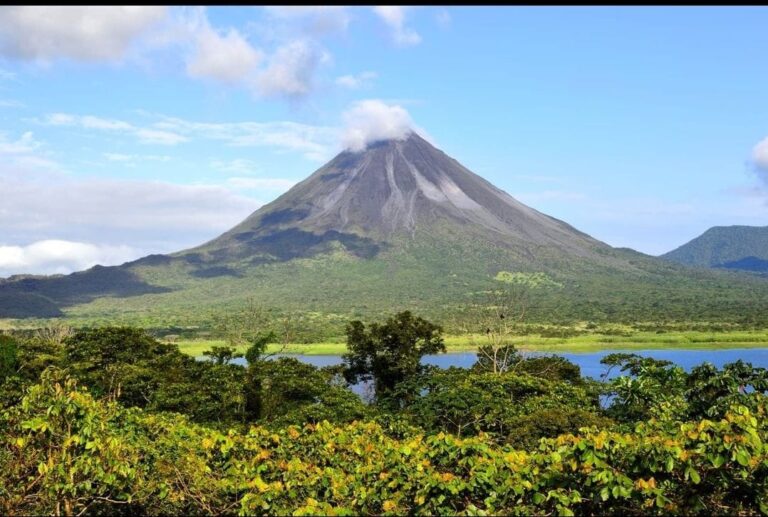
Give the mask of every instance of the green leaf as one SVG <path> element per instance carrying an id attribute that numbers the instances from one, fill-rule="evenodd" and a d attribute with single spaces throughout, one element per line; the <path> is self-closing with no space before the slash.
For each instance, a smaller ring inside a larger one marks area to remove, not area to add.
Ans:
<path id="1" fill-rule="evenodd" d="M 713 456 L 710 460 L 715 468 L 719 468 L 720 467 L 724 464 L 726 460 L 725 459 L 722 455 Z"/>
<path id="2" fill-rule="evenodd" d="M 749 464 L 750 458 L 751 460 L 749 453 L 743 449 L 739 449 L 736 453 L 736 457 L 735 458 L 738 463 L 743 466 L 748 466 Z"/>

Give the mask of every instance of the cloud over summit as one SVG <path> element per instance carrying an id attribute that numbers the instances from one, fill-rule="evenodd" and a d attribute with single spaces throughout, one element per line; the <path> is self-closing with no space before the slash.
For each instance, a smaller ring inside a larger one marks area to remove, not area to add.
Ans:
<path id="1" fill-rule="evenodd" d="M 404 139 L 414 130 L 414 124 L 408 111 L 399 105 L 391 105 L 379 100 L 374 99 L 355 102 L 343 115 L 344 126 L 341 143 L 343 147 L 354 152 L 364 150 L 368 144 L 379 140 Z"/>

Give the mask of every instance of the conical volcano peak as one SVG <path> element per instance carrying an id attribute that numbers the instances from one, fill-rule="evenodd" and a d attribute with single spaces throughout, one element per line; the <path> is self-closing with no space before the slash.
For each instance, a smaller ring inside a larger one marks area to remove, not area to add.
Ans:
<path id="1" fill-rule="evenodd" d="M 309 242 L 326 239 L 346 239 L 348 243 L 362 238 L 383 248 L 404 238 L 412 239 L 420 235 L 445 235 L 452 239 L 482 239 L 504 247 L 524 244 L 531 247 L 552 246 L 580 255 L 589 254 L 594 247 L 604 245 L 564 223 L 524 205 L 469 170 L 430 143 L 411 129 L 401 137 L 375 140 L 360 151 L 346 150 L 273 202 L 261 208 L 232 230 L 201 247 L 207 250 L 216 249 L 225 255 L 229 249 L 237 249 L 239 255 L 255 252 L 267 239 L 284 243 L 300 235 Z"/>

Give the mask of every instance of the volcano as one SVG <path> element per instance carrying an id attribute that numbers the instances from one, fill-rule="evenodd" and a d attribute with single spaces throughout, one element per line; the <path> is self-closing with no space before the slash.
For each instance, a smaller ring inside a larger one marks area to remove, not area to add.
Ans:
<path id="1" fill-rule="evenodd" d="M 668 308 L 657 300 L 674 299 L 678 306 L 696 298 L 697 314 L 707 315 L 718 311 L 715 300 L 733 300 L 758 294 L 768 301 L 768 284 L 747 283 L 736 275 L 690 269 L 630 250 L 613 248 L 563 222 L 530 208 L 478 176 L 413 132 L 403 138 L 374 142 L 359 152 L 344 151 L 270 204 L 265 205 L 229 231 L 198 247 L 167 255 L 152 255 L 120 266 L 95 268 L 63 277 L 14 277 L 0 282 L 0 317 L 43 317 L 67 315 L 88 320 L 99 318 L 148 322 L 196 322 L 212 311 L 235 307 L 250 299 L 282 311 L 298 311 L 324 318 L 357 316 L 406 309 L 436 314 L 460 310 L 504 277 L 524 281 L 545 278 L 550 302 L 539 305 L 539 316 L 546 319 L 553 310 L 572 319 L 630 319 L 636 311 L 667 316 Z M 705 300 L 713 301 L 709 310 L 700 309 Z"/>
<path id="2" fill-rule="evenodd" d="M 377 142 L 360 152 L 345 151 L 273 202 L 261 208 L 236 227 L 206 244 L 178 255 L 198 254 L 207 261 L 230 260 L 236 258 L 260 261 L 283 260 L 316 254 L 338 243 L 351 253 L 362 258 L 371 258 L 397 243 L 429 236 L 431 240 L 439 236 L 450 241 L 482 239 L 493 245 L 510 248 L 535 260 L 537 250 L 543 248 L 579 256 L 594 256 L 595 248 L 608 249 L 606 245 L 562 222 L 528 207 L 467 169 L 415 133 L 410 133 L 405 139 Z"/>

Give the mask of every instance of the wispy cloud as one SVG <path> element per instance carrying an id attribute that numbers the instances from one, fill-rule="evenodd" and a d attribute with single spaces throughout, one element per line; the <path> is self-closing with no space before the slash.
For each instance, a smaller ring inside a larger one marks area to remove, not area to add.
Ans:
<path id="1" fill-rule="evenodd" d="M 145 128 L 136 130 L 135 133 L 140 142 L 148 144 L 155 144 L 172 146 L 180 143 L 187 142 L 187 138 L 176 133 L 153 129 L 147 129 Z"/>
<path id="2" fill-rule="evenodd" d="M 280 47 L 270 56 L 267 67 L 257 75 L 255 85 L 256 91 L 263 96 L 277 96 L 295 99 L 305 97 L 313 91 L 316 71 L 320 64 L 329 61 L 330 55 L 320 46 L 309 40 L 296 40 Z"/>
<path id="3" fill-rule="evenodd" d="M 0 154 L 7 155 L 11 154 L 12 155 L 30 153 L 38 149 L 41 145 L 41 143 L 35 140 L 32 132 L 24 132 L 22 136 L 15 140 L 9 140 L 6 134 L 0 132 Z"/>
<path id="4" fill-rule="evenodd" d="M 84 116 L 61 113 L 53 113 L 36 121 L 45 125 L 77 127 L 93 131 L 120 132 L 132 135 L 141 143 L 165 145 L 169 146 L 196 140 L 210 140 L 223 142 L 227 145 L 235 147 L 270 147 L 283 151 L 298 152 L 308 159 L 318 161 L 328 159 L 337 148 L 339 129 L 327 126 L 316 126 L 286 121 L 264 122 L 244 122 L 222 123 L 198 122 L 157 114 L 143 113 L 156 120 L 142 126 L 121 120 L 88 115 Z"/>
<path id="5" fill-rule="evenodd" d="M 372 83 L 378 76 L 377 72 L 368 71 L 353 75 L 346 75 L 336 78 L 335 83 L 341 87 L 352 90 L 356 90 L 365 87 L 370 86 Z"/>
<path id="6" fill-rule="evenodd" d="M 222 141 L 231 146 L 240 147 L 260 146 L 271 147 L 286 151 L 300 152 L 308 159 L 319 161 L 327 159 L 335 149 L 338 141 L 338 129 L 326 126 L 315 126 L 286 121 L 268 122 L 201 123 L 173 117 L 163 117 L 153 125 L 161 129 L 184 135 L 189 138 L 197 138 Z"/>
<path id="7" fill-rule="evenodd" d="M 125 121 L 105 118 L 89 115 L 81 116 L 62 113 L 54 113 L 45 117 L 40 123 L 55 126 L 72 126 L 90 130 L 123 132 L 133 135 L 140 143 L 172 146 L 188 141 L 186 137 L 170 131 L 136 126 Z"/>
<path id="8" fill-rule="evenodd" d="M 406 19 L 407 7 L 397 6 L 377 6 L 373 8 L 376 15 L 391 29 L 393 41 L 398 45 L 404 47 L 416 45 L 421 42 L 421 36 L 414 30 L 406 26 Z"/>
<path id="9" fill-rule="evenodd" d="M 341 33 L 347 30 L 352 18 L 347 7 L 341 6 L 265 6 L 265 10 L 274 20 L 297 25 L 292 29 L 319 36 L 331 33 Z"/>
<path id="10" fill-rule="evenodd" d="M 0 132 L 0 162 L 7 167 L 28 168 L 39 170 L 60 170 L 61 168 L 59 164 L 48 156 L 43 150 L 43 145 L 40 141 L 36 140 L 32 132 L 26 132 L 16 139 L 11 138 L 5 133 Z"/>

